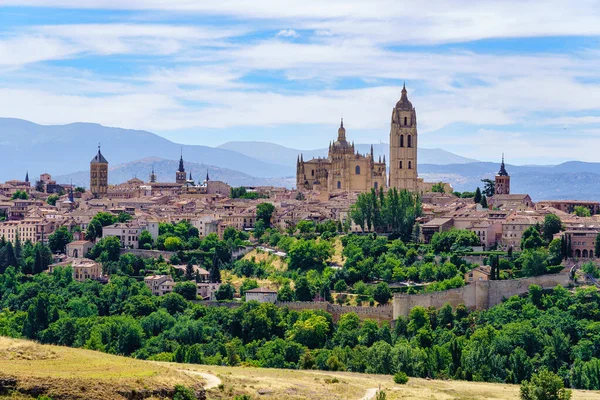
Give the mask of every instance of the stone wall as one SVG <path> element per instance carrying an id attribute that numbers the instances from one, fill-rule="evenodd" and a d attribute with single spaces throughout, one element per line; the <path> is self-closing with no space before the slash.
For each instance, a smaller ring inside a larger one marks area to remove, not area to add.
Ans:
<path id="1" fill-rule="evenodd" d="M 343 314 L 352 313 L 356 313 L 360 319 L 371 319 L 380 323 L 386 321 L 392 321 L 393 315 L 393 306 L 389 305 L 376 307 L 364 307 L 350 306 L 336 305 L 325 302 L 277 302 L 276 305 L 280 307 L 286 307 L 292 310 L 300 311 L 305 310 L 320 310 L 325 311 L 331 314 L 334 322 L 337 322 Z"/>
<path id="2" fill-rule="evenodd" d="M 439 292 L 413 295 L 401 294 L 395 294 L 393 301 L 393 319 L 408 316 L 412 308 L 418 306 L 440 308 L 448 302 L 454 308 L 461 304 L 472 310 L 478 310 L 490 308 L 500 303 L 506 298 L 527 293 L 530 285 L 538 285 L 544 288 L 552 288 L 558 285 L 567 286 L 571 284 L 568 273 L 560 273 L 511 280 L 487 281 L 477 281 L 460 288 Z"/>
<path id="3" fill-rule="evenodd" d="M 170 260 L 170 258 L 175 252 L 155 250 L 135 249 L 121 249 L 120 252 L 122 254 L 130 253 L 143 258 L 158 258 L 161 254 L 165 260 Z"/>

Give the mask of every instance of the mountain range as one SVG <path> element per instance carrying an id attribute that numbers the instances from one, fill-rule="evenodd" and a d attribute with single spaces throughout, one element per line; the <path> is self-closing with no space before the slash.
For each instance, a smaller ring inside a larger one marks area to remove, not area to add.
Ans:
<path id="1" fill-rule="evenodd" d="M 89 178 L 89 162 L 101 144 L 103 153 L 110 163 L 110 183 L 119 183 L 135 177 L 147 180 L 153 166 L 160 181 L 173 181 L 180 154 L 183 154 L 186 167 L 197 181 L 203 181 L 207 171 L 212 179 L 225 181 L 234 186 L 271 185 L 293 187 L 295 183 L 296 161 L 299 154 L 306 160 L 316 157 L 326 157 L 328 149 L 299 150 L 268 142 L 246 141 L 229 142 L 217 147 L 178 144 L 150 132 L 108 127 L 87 123 L 75 123 L 66 125 L 46 126 L 18 119 L 0 118 L 0 181 L 23 178 L 27 170 L 33 181 L 40 173 L 49 172 L 59 182 L 87 186 Z M 567 198 L 574 199 L 600 200 L 600 164 L 573 161 L 552 166 L 528 165 L 522 166 L 506 165 L 511 177 L 511 192 L 516 193 L 529 193 L 534 200 Z M 484 162 L 468 158 L 440 149 L 419 148 L 419 175 L 427 181 L 447 181 L 458 191 L 471 191 L 482 184 L 481 179 L 494 177 L 499 167 L 498 163 Z M 384 143 L 372 144 L 375 157 L 384 156 L 389 160 L 388 145 Z M 356 150 L 363 154 L 370 152 L 371 144 L 356 144 Z"/>

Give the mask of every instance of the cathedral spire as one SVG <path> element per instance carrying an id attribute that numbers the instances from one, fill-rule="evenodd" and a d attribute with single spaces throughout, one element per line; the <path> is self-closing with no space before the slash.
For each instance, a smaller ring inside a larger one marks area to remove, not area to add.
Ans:
<path id="1" fill-rule="evenodd" d="M 345 129 L 343 125 L 343 117 L 341 120 L 340 126 L 338 130 L 338 141 L 341 142 L 346 142 L 346 133 Z"/>
<path id="2" fill-rule="evenodd" d="M 370 151 L 371 159 L 374 159 L 373 145 L 371 143 Z"/>
<path id="3" fill-rule="evenodd" d="M 185 172 L 183 159 L 182 152 L 182 147 L 181 150 L 181 154 L 180 158 L 178 171 L 181 172 Z"/>
<path id="4" fill-rule="evenodd" d="M 498 171 L 498 176 L 509 176 L 507 170 L 506 172 L 504 157 L 504 153 L 502 153 L 502 160 L 499 172 Z"/>
<path id="5" fill-rule="evenodd" d="M 29 179 L 28 170 L 26 173 L 25 182 L 28 183 L 29 183 Z"/>

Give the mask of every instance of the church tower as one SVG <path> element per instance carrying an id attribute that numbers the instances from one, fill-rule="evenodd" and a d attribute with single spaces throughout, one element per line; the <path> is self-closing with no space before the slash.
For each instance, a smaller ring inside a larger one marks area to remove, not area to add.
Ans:
<path id="1" fill-rule="evenodd" d="M 153 164 L 151 173 L 149 177 L 150 181 L 150 183 L 156 183 L 157 179 L 157 177 L 155 173 L 154 166 Z"/>
<path id="2" fill-rule="evenodd" d="M 501 195 L 510 194 L 510 177 L 505 168 L 504 157 L 504 153 L 502 156 L 502 161 L 499 172 L 495 177 L 495 195 Z"/>
<path id="3" fill-rule="evenodd" d="M 90 165 L 90 190 L 95 198 L 101 198 L 107 194 L 108 184 L 108 162 L 102 154 L 100 146 L 99 144 L 97 155 L 91 160 Z"/>
<path id="4" fill-rule="evenodd" d="M 181 157 L 179 163 L 179 167 L 176 173 L 176 183 L 178 184 L 185 185 L 187 180 L 186 173 L 184 166 L 183 158 L 181 153 Z"/>
<path id="5" fill-rule="evenodd" d="M 401 94 L 401 97 L 394 108 L 392 112 L 390 135 L 390 187 L 394 187 L 399 190 L 406 189 L 412 192 L 418 191 L 417 158 L 417 127 L 416 112 L 407 96 L 407 91 L 404 84 Z"/>

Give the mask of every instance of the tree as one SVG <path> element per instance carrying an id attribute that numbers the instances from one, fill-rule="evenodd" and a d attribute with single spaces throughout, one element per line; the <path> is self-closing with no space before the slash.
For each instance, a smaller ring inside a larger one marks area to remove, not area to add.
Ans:
<path id="1" fill-rule="evenodd" d="M 387 304 L 389 300 L 392 296 L 391 291 L 387 283 L 383 282 L 380 282 L 376 287 L 373 294 L 374 299 L 380 304 L 383 305 Z"/>
<path id="2" fill-rule="evenodd" d="M 589 217 L 591 216 L 591 212 L 590 209 L 584 206 L 576 206 L 575 205 L 573 214 L 574 214 L 579 217 Z"/>
<path id="3" fill-rule="evenodd" d="M 277 300 L 281 302 L 289 302 L 294 300 L 294 292 L 291 288 L 289 282 L 287 282 L 283 285 L 282 285 L 278 292 Z"/>
<path id="4" fill-rule="evenodd" d="M 543 242 L 539 232 L 536 226 L 529 226 L 523 233 L 521 241 L 521 249 L 525 250 L 528 249 L 534 250 L 539 248 L 543 246 Z"/>
<path id="5" fill-rule="evenodd" d="M 45 186 L 43 181 L 39 180 L 38 179 L 35 183 L 35 190 L 38 192 L 45 192 Z"/>
<path id="6" fill-rule="evenodd" d="M 11 198 L 13 200 L 19 200 L 17 199 L 25 200 L 29 199 L 29 197 L 27 193 L 24 191 L 18 190 L 14 192 Z"/>
<path id="7" fill-rule="evenodd" d="M 265 224 L 263 220 L 257 220 L 254 227 L 253 234 L 256 239 L 260 239 L 265 233 L 266 229 Z"/>
<path id="8" fill-rule="evenodd" d="M 548 254 L 549 252 L 548 263 L 551 265 L 559 265 L 563 258 L 563 254 L 562 243 L 561 239 L 558 238 L 551 241 L 548 247 Z"/>
<path id="9" fill-rule="evenodd" d="M 487 198 L 484 194 L 481 199 L 480 205 L 484 208 L 488 208 L 488 205 Z"/>
<path id="10" fill-rule="evenodd" d="M 183 244 L 182 240 L 178 237 L 173 237 L 173 236 L 165 239 L 164 246 L 167 251 L 177 251 L 182 249 L 183 248 Z"/>
<path id="11" fill-rule="evenodd" d="M 220 261 L 216 251 L 214 251 L 212 259 L 212 263 L 210 271 L 209 279 L 211 283 L 217 283 L 221 282 L 220 263 L 222 262 Z"/>
<path id="12" fill-rule="evenodd" d="M 48 205 L 55 206 L 60 197 L 56 194 L 53 194 L 49 196 L 46 201 Z"/>
<path id="13" fill-rule="evenodd" d="M 194 270 L 192 261 L 190 261 L 186 264 L 185 273 L 185 279 L 189 281 L 193 280 L 194 278 Z"/>
<path id="14" fill-rule="evenodd" d="M 295 296 L 298 301 L 312 301 L 314 294 L 312 289 L 305 275 L 300 275 L 295 282 Z"/>
<path id="15" fill-rule="evenodd" d="M 548 243 L 552 241 L 553 237 L 556 233 L 560 232 L 562 227 L 562 223 L 559 217 L 554 214 L 549 214 L 545 216 L 542 230 L 544 238 Z"/>
<path id="16" fill-rule="evenodd" d="M 547 269 L 547 252 L 540 250 L 524 250 L 520 257 L 522 264 L 522 272 L 524 276 L 538 276 L 546 273 Z"/>
<path id="17" fill-rule="evenodd" d="M 149 231 L 145 230 L 140 233 L 138 244 L 139 242 L 139 248 L 142 249 L 151 249 L 153 244 L 153 240 L 151 235 Z"/>
<path id="18" fill-rule="evenodd" d="M 117 221 L 120 223 L 125 223 L 132 220 L 133 218 L 130 214 L 125 212 L 121 212 L 117 217 Z"/>
<path id="19" fill-rule="evenodd" d="M 431 193 L 432 192 L 436 193 L 445 193 L 445 187 L 443 182 L 439 182 L 432 185 Z"/>
<path id="20" fill-rule="evenodd" d="M 187 300 L 195 300 L 197 297 L 197 288 L 195 283 L 190 281 L 182 282 L 176 284 L 174 288 L 174 292 L 179 294 Z"/>
<path id="21" fill-rule="evenodd" d="M 306 270 L 315 269 L 321 271 L 325 266 L 325 261 L 331 257 L 333 250 L 328 241 L 319 241 L 318 243 L 313 240 L 307 240 L 301 239 L 293 243 L 288 253 L 289 261 L 289 268 L 292 269 Z"/>
<path id="22" fill-rule="evenodd" d="M 420 243 L 421 230 L 421 226 L 417 221 L 413 226 L 413 228 L 411 234 L 411 241 L 414 243 Z"/>
<path id="23" fill-rule="evenodd" d="M 219 289 L 216 291 L 215 296 L 218 301 L 229 300 L 233 300 L 235 293 L 235 289 L 230 283 L 226 283 L 221 285 L 220 285 Z"/>
<path id="24" fill-rule="evenodd" d="M 474 199 L 475 204 L 476 203 L 480 203 L 482 199 L 482 195 L 481 191 L 479 187 L 478 186 L 475 192 Z"/>
<path id="25" fill-rule="evenodd" d="M 48 244 L 50 248 L 53 253 L 65 253 L 67 244 L 73 241 L 73 237 L 72 233 L 68 230 L 66 226 L 62 226 L 56 229 L 54 233 L 49 236 L 48 240 Z"/>
<path id="26" fill-rule="evenodd" d="M 94 241 L 98 238 L 102 237 L 102 227 L 101 222 L 95 219 L 92 219 L 88 225 L 86 232 L 86 239 L 93 242 Z"/>
<path id="27" fill-rule="evenodd" d="M 482 192 L 485 196 L 490 197 L 494 196 L 495 192 L 495 181 L 494 181 L 490 179 L 483 179 L 480 181 L 484 183 L 484 188 L 483 192 Z"/>
<path id="28" fill-rule="evenodd" d="M 569 400 L 572 394 L 570 390 L 565 389 L 563 380 L 557 375 L 543 368 L 540 372 L 533 374 L 530 381 L 523 381 L 520 388 L 521 400 Z"/>
<path id="29" fill-rule="evenodd" d="M 263 221 L 265 228 L 270 228 L 271 224 L 272 217 L 275 210 L 275 207 L 270 203 L 259 203 L 256 208 L 256 215 L 257 221 Z"/>

